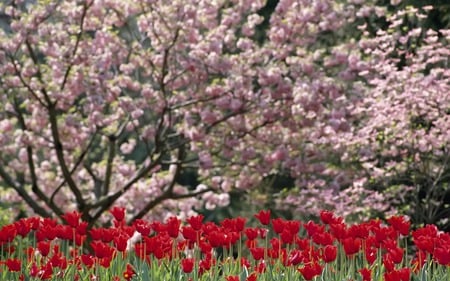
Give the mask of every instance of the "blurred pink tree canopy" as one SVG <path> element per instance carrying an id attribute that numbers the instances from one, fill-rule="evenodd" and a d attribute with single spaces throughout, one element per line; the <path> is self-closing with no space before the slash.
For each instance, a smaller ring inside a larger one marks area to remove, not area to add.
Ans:
<path id="1" fill-rule="evenodd" d="M 423 198 L 448 195 L 449 186 L 438 186 L 448 169 L 450 130 L 449 41 L 450 31 L 421 28 L 420 22 L 433 7 L 397 9 L 395 13 L 370 1 L 280 0 L 268 19 L 259 13 L 267 3 L 262 0 L 172 0 L 122 1 L 116 0 L 16 1 L 1 6 L 5 21 L 0 32 L 0 146 L 0 185 L 15 192 L 2 193 L 3 199 L 25 203 L 29 210 L 42 216 L 61 215 L 65 210 L 78 209 L 86 220 L 93 222 L 114 205 L 126 206 L 131 220 L 148 215 L 161 217 L 171 213 L 187 217 L 195 209 L 228 205 L 231 190 L 251 190 L 269 175 L 284 173 L 295 179 L 295 187 L 279 194 L 278 203 L 303 213 L 314 213 L 319 208 L 332 208 L 342 215 L 361 212 L 384 211 L 395 205 L 397 194 L 413 190 Z M 423 192 L 418 181 L 402 182 L 400 190 L 387 192 L 369 186 L 379 180 L 403 174 L 413 170 L 415 175 L 426 175 L 431 181 Z M 180 185 L 180 177 L 187 169 L 198 173 L 198 186 Z M 386 28 L 374 29 L 376 20 L 384 21 Z M 258 28 L 265 20 L 269 24 L 266 30 Z M 439 208 L 448 212 L 448 205 Z"/>

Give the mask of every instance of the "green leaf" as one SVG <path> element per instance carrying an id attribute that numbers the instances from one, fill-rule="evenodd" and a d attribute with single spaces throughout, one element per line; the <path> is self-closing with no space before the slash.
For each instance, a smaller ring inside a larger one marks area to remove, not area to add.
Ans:
<path id="1" fill-rule="evenodd" d="M 247 277 L 249 276 L 248 271 L 246 267 L 243 267 L 244 270 L 241 272 L 240 277 L 240 281 L 246 281 Z"/>

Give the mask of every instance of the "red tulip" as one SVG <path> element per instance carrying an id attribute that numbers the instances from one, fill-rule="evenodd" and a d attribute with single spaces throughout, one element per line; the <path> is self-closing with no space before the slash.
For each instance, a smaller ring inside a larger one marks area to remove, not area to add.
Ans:
<path id="1" fill-rule="evenodd" d="M 199 264 L 199 268 L 200 272 L 208 271 L 216 262 L 212 257 L 210 257 L 200 260 Z"/>
<path id="2" fill-rule="evenodd" d="M 296 239 L 295 243 L 296 243 L 298 249 L 303 250 L 307 249 L 310 245 L 310 240 L 305 238 L 306 239 L 303 239 L 297 236 Z"/>
<path id="3" fill-rule="evenodd" d="M 94 264 L 95 260 L 93 256 L 88 254 L 83 254 L 79 257 L 81 258 L 81 262 L 88 268 L 92 268 L 92 267 Z"/>
<path id="4" fill-rule="evenodd" d="M 112 256 L 114 253 L 114 248 L 111 247 L 107 244 L 102 242 L 96 241 L 92 241 L 90 244 L 93 250 L 96 257 L 101 258 L 112 257 Z"/>
<path id="5" fill-rule="evenodd" d="M 151 224 L 146 221 L 142 219 L 136 219 L 133 223 L 134 226 L 136 230 L 137 231 L 143 236 L 147 236 L 150 234 L 151 230 Z"/>
<path id="6" fill-rule="evenodd" d="M 285 228 L 287 225 L 287 221 L 281 218 L 276 218 L 272 220 L 272 228 L 274 232 L 278 234 L 282 233 Z"/>
<path id="7" fill-rule="evenodd" d="M 327 245 L 323 250 L 323 259 L 326 263 L 333 262 L 335 259 L 336 261 L 337 253 L 337 247 L 333 245 Z"/>
<path id="8" fill-rule="evenodd" d="M 109 212 L 112 214 L 116 221 L 117 220 L 119 222 L 123 221 L 125 217 L 125 208 L 121 207 L 120 207 L 114 206 L 116 207 L 111 208 Z"/>
<path id="9" fill-rule="evenodd" d="M 167 232 L 167 225 L 162 223 L 162 222 L 157 221 L 153 221 L 150 225 L 151 225 L 151 227 L 155 232 L 160 233 Z"/>
<path id="10" fill-rule="evenodd" d="M 387 253 L 395 264 L 397 264 L 401 263 L 403 259 L 403 256 L 404 250 L 401 248 L 398 247 L 388 248 L 388 253 Z"/>
<path id="11" fill-rule="evenodd" d="M 390 256 L 388 255 L 383 255 L 382 260 L 384 266 L 387 272 L 390 272 L 394 270 L 395 266 L 395 265 Z"/>
<path id="12" fill-rule="evenodd" d="M 264 258 L 264 253 L 265 249 L 260 247 L 254 247 L 256 248 L 251 248 L 250 250 L 251 254 L 255 260 L 260 260 Z"/>
<path id="13" fill-rule="evenodd" d="M 425 225 L 427 226 L 418 229 L 412 232 L 412 235 L 414 240 L 419 238 L 422 237 L 436 238 L 438 235 L 438 228 L 434 225 Z"/>
<path id="14" fill-rule="evenodd" d="M 94 228 L 94 227 L 89 230 L 89 233 L 92 240 L 101 240 L 101 238 L 103 235 L 103 228 Z"/>
<path id="15" fill-rule="evenodd" d="M 50 279 L 53 277 L 53 268 L 51 264 L 52 263 L 47 263 L 39 268 L 36 264 L 37 263 L 33 263 L 31 266 L 30 271 L 30 275 L 33 277 L 37 277 L 41 280 L 45 280 Z"/>
<path id="16" fill-rule="evenodd" d="M 193 271 L 194 265 L 194 259 L 192 258 L 185 258 L 181 260 L 181 266 L 184 273 L 191 273 Z"/>
<path id="17" fill-rule="evenodd" d="M 31 221 L 28 219 L 24 219 L 24 218 L 15 222 L 14 225 L 18 235 L 19 235 L 22 237 L 26 237 L 31 230 Z"/>
<path id="18" fill-rule="evenodd" d="M 257 218 L 262 225 L 269 225 L 270 221 L 271 210 L 262 210 L 253 216 L 256 218 Z"/>
<path id="19" fill-rule="evenodd" d="M 399 270 L 394 270 L 390 272 L 386 272 L 384 275 L 384 280 L 387 281 L 409 281 L 410 279 L 410 269 L 408 268 L 403 268 Z"/>
<path id="20" fill-rule="evenodd" d="M 122 233 L 113 238 L 114 244 L 115 246 L 118 251 L 123 252 L 127 249 L 127 245 L 129 237 L 125 234 L 122 234 Z"/>
<path id="21" fill-rule="evenodd" d="M 361 275 L 363 279 L 362 281 L 370 281 L 372 280 L 371 275 L 371 270 L 367 268 L 363 268 L 359 270 L 358 270 Z"/>
<path id="22" fill-rule="evenodd" d="M 202 215 L 198 215 L 196 216 L 192 216 L 187 219 L 187 221 L 193 229 L 197 231 L 201 229 L 202 228 L 204 216 Z"/>
<path id="23" fill-rule="evenodd" d="M 450 266 L 450 245 L 444 245 L 446 246 L 442 246 L 435 248 L 433 256 L 437 263 L 438 263 L 445 266 Z"/>
<path id="24" fill-rule="evenodd" d="M 301 225 L 300 221 L 294 220 L 288 220 L 286 223 L 286 227 L 289 232 L 295 235 L 297 235 L 300 229 Z"/>
<path id="25" fill-rule="evenodd" d="M 289 231 L 286 228 L 280 235 L 281 241 L 285 244 L 292 244 L 294 242 L 294 238 L 295 238 L 294 234 Z"/>
<path id="26" fill-rule="evenodd" d="M 245 257 L 241 257 L 240 259 L 240 263 L 241 267 L 243 267 L 247 268 L 247 269 L 251 267 L 250 261 Z"/>
<path id="27" fill-rule="evenodd" d="M 366 246 L 364 250 L 365 257 L 368 263 L 371 265 L 374 263 L 377 258 L 377 249 L 373 247 Z"/>
<path id="28" fill-rule="evenodd" d="M 208 234 L 207 238 L 213 248 L 215 248 L 227 245 L 227 239 L 226 234 L 220 231 L 214 231 Z"/>
<path id="29" fill-rule="evenodd" d="M 417 273 L 422 269 L 425 264 L 427 260 L 427 253 L 423 251 L 419 250 L 418 250 L 415 255 L 411 262 L 412 270 L 416 273 Z"/>
<path id="30" fill-rule="evenodd" d="M 89 233 L 92 240 L 99 240 L 105 243 L 108 243 L 112 241 L 116 235 L 116 229 L 100 228 L 93 228 L 89 230 Z"/>
<path id="31" fill-rule="evenodd" d="M 341 241 L 346 238 L 348 237 L 348 233 L 347 226 L 343 223 L 339 223 L 337 224 L 331 224 L 329 225 L 331 234 L 338 240 Z"/>
<path id="32" fill-rule="evenodd" d="M 61 239 L 64 240 L 72 241 L 74 237 L 75 231 L 76 230 L 72 227 L 68 225 L 58 225 L 54 227 L 53 232 L 55 233 L 56 237 Z"/>
<path id="33" fill-rule="evenodd" d="M 246 219 L 242 217 L 238 217 L 232 219 L 228 218 L 224 219 L 221 223 L 221 227 L 222 226 L 226 229 L 233 232 L 241 232 L 243 231 L 245 227 Z"/>
<path id="34" fill-rule="evenodd" d="M 82 223 L 81 221 L 76 229 L 76 233 L 80 235 L 86 235 L 87 233 L 88 222 L 86 222 L 82 221 Z"/>
<path id="35" fill-rule="evenodd" d="M 254 267 L 255 272 L 260 273 L 260 274 L 265 272 L 266 270 L 266 263 L 264 261 L 260 261 L 255 267 L 255 269 Z"/>
<path id="36" fill-rule="evenodd" d="M 246 281 L 257 281 L 257 274 L 258 273 L 255 272 L 251 273 L 248 277 L 247 275 Z"/>
<path id="37" fill-rule="evenodd" d="M 167 231 L 170 237 L 175 238 L 177 238 L 178 237 L 180 228 L 181 222 L 177 217 L 170 217 L 167 221 Z"/>
<path id="38" fill-rule="evenodd" d="M 258 229 L 256 228 L 246 228 L 244 231 L 245 234 L 248 240 L 253 240 L 257 238 L 258 236 Z"/>
<path id="39" fill-rule="evenodd" d="M 345 254 L 348 256 L 354 255 L 354 254 L 358 253 L 361 248 L 361 239 L 357 238 L 347 238 L 342 241 L 343 243 Z"/>
<path id="40" fill-rule="evenodd" d="M 423 236 L 421 236 L 419 237 L 414 239 L 414 243 L 417 247 L 420 250 L 424 252 L 430 253 L 430 254 L 434 253 L 435 243 L 435 238 Z"/>
<path id="41" fill-rule="evenodd" d="M 320 213 L 320 218 L 323 223 L 327 225 L 334 224 L 338 224 L 342 223 L 343 219 L 339 217 L 335 217 L 334 213 L 330 211 L 324 210 L 323 209 Z"/>
<path id="42" fill-rule="evenodd" d="M 198 238 L 200 238 L 197 236 L 198 232 L 191 226 L 185 226 L 181 228 L 181 231 L 183 238 L 193 243 L 196 243 Z"/>
<path id="43" fill-rule="evenodd" d="M 37 244 L 37 249 L 38 249 L 40 254 L 45 257 L 49 254 L 50 248 L 50 241 L 39 241 Z"/>
<path id="44" fill-rule="evenodd" d="M 132 277 L 136 274 L 135 270 L 132 265 L 128 263 L 126 266 L 126 270 L 123 273 L 123 275 L 124 279 L 128 281 L 131 280 Z"/>
<path id="45" fill-rule="evenodd" d="M 102 232 L 101 241 L 105 243 L 109 243 L 113 241 L 114 237 L 116 237 L 117 233 L 117 229 L 111 228 L 104 228 Z"/>
<path id="46" fill-rule="evenodd" d="M 401 281 L 408 281 L 410 280 L 411 270 L 410 268 L 402 268 L 398 270 L 400 278 Z"/>
<path id="47" fill-rule="evenodd" d="M 396 240 L 398 236 L 396 231 L 393 227 L 389 226 L 390 227 L 373 228 L 372 231 L 374 232 L 376 241 L 380 244 L 385 242 L 387 240 Z"/>
<path id="48" fill-rule="evenodd" d="M 409 229 L 411 224 L 410 221 L 406 220 L 404 216 L 394 216 L 387 219 L 387 222 L 398 232 L 402 235 L 407 236 L 409 233 Z"/>
<path id="49" fill-rule="evenodd" d="M 17 231 L 15 226 L 13 225 L 5 225 L 7 226 L 3 226 L 0 230 L 0 244 L 3 242 L 9 242 L 13 241 L 17 234 Z"/>
<path id="50" fill-rule="evenodd" d="M 369 225 L 365 224 L 354 224 L 348 228 L 348 235 L 352 237 L 357 238 L 366 239 L 369 235 Z"/>
<path id="51" fill-rule="evenodd" d="M 311 280 L 316 276 L 320 275 L 322 273 L 322 269 L 324 269 L 316 262 L 312 262 L 314 263 L 309 263 L 307 264 L 303 267 L 299 269 L 300 273 L 301 273 L 305 280 Z"/>
<path id="52" fill-rule="evenodd" d="M 80 222 L 81 215 L 82 214 L 76 211 L 72 211 L 74 212 L 68 212 L 61 216 L 66 222 L 68 225 L 74 228 L 77 228 Z"/>
<path id="53" fill-rule="evenodd" d="M 49 262 L 52 266 L 54 268 L 58 268 L 63 269 L 63 270 L 67 268 L 68 264 L 66 257 L 64 256 L 59 252 L 58 253 L 54 253 L 52 257 L 50 258 Z"/>
<path id="54" fill-rule="evenodd" d="M 326 232 L 317 232 L 319 233 L 315 233 L 312 237 L 313 242 L 319 245 L 324 246 L 328 245 L 332 245 L 333 243 L 334 238 L 333 237 L 330 233 Z"/>
<path id="55" fill-rule="evenodd" d="M 317 233 L 322 233 L 325 231 L 325 227 L 322 225 L 320 225 L 312 221 L 308 221 L 307 223 L 303 225 L 306 230 L 309 237 L 311 237 L 315 235 Z"/>
<path id="56" fill-rule="evenodd" d="M 299 250 L 295 249 L 290 252 L 288 260 L 288 265 L 292 265 L 295 266 L 299 264 L 303 261 L 303 252 Z"/>
<path id="57" fill-rule="evenodd" d="M 200 249 L 203 254 L 207 255 L 211 253 L 213 247 L 211 245 L 208 241 L 202 240 L 201 240 L 199 244 Z"/>
<path id="58" fill-rule="evenodd" d="M 225 277 L 226 281 L 238 281 L 240 280 L 239 276 L 227 276 Z"/>
<path id="59" fill-rule="evenodd" d="M 7 266 L 9 271 L 13 272 L 17 272 L 21 271 L 21 260 L 13 258 L 10 258 L 5 261 L 5 265 Z"/>
<path id="60" fill-rule="evenodd" d="M 100 258 L 98 259 L 98 263 L 104 268 L 109 268 L 111 264 L 112 258 L 113 257 L 103 257 L 105 258 Z"/>

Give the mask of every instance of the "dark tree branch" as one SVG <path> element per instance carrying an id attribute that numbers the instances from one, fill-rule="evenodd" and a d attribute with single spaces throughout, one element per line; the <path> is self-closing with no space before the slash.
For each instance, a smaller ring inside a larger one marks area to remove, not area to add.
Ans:
<path id="1" fill-rule="evenodd" d="M 93 190 L 95 197 L 97 200 L 102 197 L 101 196 L 102 183 L 103 182 L 99 179 L 88 165 L 87 163 L 84 163 L 83 166 L 91 177 L 94 183 L 94 187 Z"/>
<path id="2" fill-rule="evenodd" d="M 116 142 L 117 138 L 113 135 L 112 135 L 108 137 L 108 143 L 109 141 L 108 148 L 108 154 L 106 168 L 105 177 L 103 182 L 103 186 L 101 194 L 105 196 L 109 193 L 109 189 L 112 176 L 113 162 L 114 159 L 116 154 Z"/>
<path id="3" fill-rule="evenodd" d="M 122 188 L 113 194 L 103 198 L 103 199 L 98 201 L 94 204 L 89 205 L 85 208 L 89 209 L 98 208 L 100 209 L 91 217 L 93 221 L 97 220 L 101 215 L 103 213 L 111 207 L 118 198 L 119 198 L 126 192 L 138 181 L 145 176 L 160 163 L 163 154 L 159 154 L 148 166 L 143 167 L 136 173 L 134 177 L 127 182 Z"/>
<path id="4" fill-rule="evenodd" d="M 16 184 L 6 171 L 3 169 L 3 165 L 0 165 L 0 176 L 3 180 L 8 186 L 16 191 L 20 196 L 33 210 L 37 214 L 43 217 L 51 217 L 51 214 L 46 210 L 39 205 L 28 193 L 24 188 Z"/>
<path id="5" fill-rule="evenodd" d="M 51 131 L 55 150 L 58 161 L 60 167 L 65 180 L 67 183 L 70 189 L 75 196 L 79 211 L 83 211 L 85 207 L 85 202 L 79 189 L 77 185 L 73 179 L 68 167 L 66 161 L 64 157 L 64 148 L 59 135 L 59 131 L 57 119 L 57 114 L 55 104 L 51 104 L 50 98 L 45 94 L 46 99 L 48 103 L 49 101 L 48 111 Z"/>
<path id="6" fill-rule="evenodd" d="M 58 161 L 60 167 L 64 177 L 71 191 L 74 195 L 77 203 L 79 211 L 83 211 L 86 205 L 81 193 L 71 175 L 64 157 L 64 149 L 59 134 L 59 130 L 58 126 L 56 105 L 57 101 L 52 101 L 45 88 L 43 87 L 41 90 L 46 104 L 46 108 L 48 112 L 48 115 L 54 147 Z M 37 57 L 30 43 L 26 40 L 26 45 L 32 59 L 35 65 L 38 66 L 38 62 Z M 44 83 L 40 69 L 38 67 L 37 77 L 44 86 Z"/>
<path id="7" fill-rule="evenodd" d="M 144 209 L 143 209 L 130 220 L 130 222 L 141 218 L 146 214 L 153 208 L 164 201 L 170 199 L 174 200 L 178 200 L 190 198 L 203 194 L 210 191 L 214 191 L 211 187 L 206 189 L 195 192 L 184 194 L 171 194 L 166 192 L 161 195 L 157 197 L 146 205 Z"/>
<path id="8" fill-rule="evenodd" d="M 90 140 L 88 144 L 81 154 L 78 158 L 75 164 L 72 168 L 70 172 L 71 175 L 74 175 L 73 174 L 83 161 L 87 153 L 90 149 L 93 143 L 96 133 L 94 133 Z M 63 180 L 57 188 L 55 189 L 50 198 L 50 202 L 53 202 L 54 198 L 61 188 L 66 184 L 66 180 L 64 178 Z"/>
<path id="9" fill-rule="evenodd" d="M 22 84 L 29 92 L 38 102 L 41 106 L 45 107 L 45 104 L 37 94 L 25 80 L 22 75 L 17 65 L 17 63 L 13 57 L 10 57 L 10 59 L 14 67 L 14 69 L 20 80 Z"/>
<path id="10" fill-rule="evenodd" d="M 126 192 L 139 180 L 146 175 L 154 168 L 160 163 L 164 154 L 164 139 L 165 131 L 163 123 L 164 123 L 164 117 L 168 110 L 170 111 L 167 104 L 167 99 L 166 101 L 166 105 L 161 115 L 160 120 L 155 138 L 155 148 L 150 158 L 151 159 L 156 155 L 156 159 L 150 163 L 147 167 L 142 167 L 129 182 L 126 183 L 120 190 L 113 194 L 109 196 L 107 196 L 93 204 L 88 206 L 87 209 L 99 208 L 92 218 L 94 221 L 100 217 L 102 213 L 103 213 L 113 205 L 116 200 Z M 169 50 L 173 47 L 177 39 L 179 34 L 179 30 L 177 30 L 176 34 L 172 43 L 165 51 L 163 64 L 159 84 L 160 82 L 161 90 L 166 98 L 165 82 L 164 84 L 165 77 L 168 73 L 167 67 L 168 63 Z M 161 200 L 165 200 L 162 197 Z"/>
<path id="11" fill-rule="evenodd" d="M 175 199 L 175 200 L 194 197 L 198 195 L 202 194 L 208 191 L 212 191 L 212 189 L 207 189 L 196 192 L 184 194 L 174 194 L 173 191 L 175 185 L 180 175 L 182 168 L 183 162 L 186 156 L 186 152 L 184 146 L 178 148 L 178 153 L 176 159 L 173 161 L 178 164 L 176 164 L 176 169 L 170 183 L 164 192 L 151 201 L 146 204 L 136 215 L 132 217 L 131 222 L 137 219 L 140 219 L 148 213 L 152 209 L 159 204 L 166 200 L 171 199 Z"/>
<path id="12" fill-rule="evenodd" d="M 28 168 L 30 173 L 32 190 L 35 195 L 41 200 L 50 208 L 51 208 L 54 213 L 58 215 L 62 215 L 63 213 L 61 209 L 52 202 L 49 199 L 45 194 L 39 187 L 38 183 L 38 179 L 36 174 L 36 170 L 35 163 L 33 157 L 33 150 L 31 146 L 27 144 L 26 148 L 27 154 Z M 19 125 L 24 132 L 28 130 L 26 125 L 25 120 L 21 112 L 18 104 L 16 98 L 14 101 L 14 106 L 17 113 L 17 117 Z"/>
<path id="13" fill-rule="evenodd" d="M 79 44 L 81 40 L 84 29 L 83 27 L 88 8 L 94 3 L 94 1 L 90 1 L 92 2 L 88 4 L 87 1 L 83 3 L 83 9 L 80 21 L 80 29 L 78 33 L 77 34 L 74 48 L 71 55 L 73 59 L 72 61 L 67 68 L 62 82 L 60 88 L 61 92 L 64 89 L 67 82 L 72 68 L 74 64 L 73 62 L 75 59 L 76 54 L 78 50 Z"/>
<path id="14" fill-rule="evenodd" d="M 167 192 L 169 192 L 171 194 L 173 193 L 173 189 L 178 179 L 181 172 L 182 164 L 183 161 L 186 155 L 185 147 L 183 146 L 178 148 L 178 152 L 175 161 L 176 159 L 177 164 L 175 166 L 175 171 L 169 186 L 168 185 Z"/>
<path id="15" fill-rule="evenodd" d="M 126 120 L 120 127 L 115 134 L 108 136 L 109 145 L 108 146 L 108 156 L 107 160 L 105 177 L 103 183 L 102 195 L 105 196 L 109 193 L 110 183 L 111 182 L 113 166 L 117 148 L 116 146 L 117 140 L 121 135 L 125 129 L 128 122 L 128 120 Z"/>

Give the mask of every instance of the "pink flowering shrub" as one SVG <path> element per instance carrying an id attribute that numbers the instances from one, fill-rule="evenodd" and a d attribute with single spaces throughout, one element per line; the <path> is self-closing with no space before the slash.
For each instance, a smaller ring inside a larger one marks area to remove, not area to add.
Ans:
<path id="1" fill-rule="evenodd" d="M 449 227 L 447 219 L 450 212 L 446 180 L 450 172 L 448 159 L 450 155 L 449 147 L 450 139 L 450 99 L 448 94 L 450 90 L 448 65 L 450 56 L 448 45 L 450 38 L 450 30 L 436 30 L 422 28 L 420 23 L 432 7 L 427 7 L 421 11 L 412 7 L 386 17 L 389 24 L 387 30 L 377 30 L 377 37 L 361 39 L 359 43 L 361 58 L 369 67 L 358 74 L 367 81 L 366 95 L 354 106 L 352 113 L 359 121 L 359 125 L 353 127 L 353 131 L 341 139 L 348 153 L 345 161 L 354 161 L 357 156 L 360 170 L 369 178 L 368 183 L 381 192 L 388 188 L 393 206 L 406 206 L 405 210 L 416 222 L 427 223 L 435 223 L 443 227 Z M 406 23 L 410 23 L 411 29 L 402 28 Z"/>
<path id="2" fill-rule="evenodd" d="M 394 12 L 365 6 L 369 13 L 356 12 L 357 31 L 362 39 L 358 41 L 345 41 L 332 49 L 332 53 L 323 60 L 324 71 L 352 84 L 347 94 L 339 97 L 335 103 L 343 103 L 340 111 L 336 111 L 313 147 L 327 147 L 333 150 L 321 150 L 328 154 L 323 165 L 325 173 L 334 174 L 331 181 L 320 179 L 318 183 L 291 192 L 279 199 L 279 205 L 285 208 L 295 208 L 297 213 L 308 214 L 310 210 L 328 206 L 347 218 L 352 217 L 376 215 L 398 208 L 412 217 L 415 223 L 435 223 L 448 228 L 449 200 L 446 181 L 450 172 L 448 160 L 450 101 L 449 96 L 448 48 L 449 32 L 446 28 L 438 31 L 421 27 L 432 7 L 421 9 L 408 8 Z M 373 28 L 374 17 L 386 21 L 386 28 Z M 322 185 L 326 190 L 318 189 Z"/>

